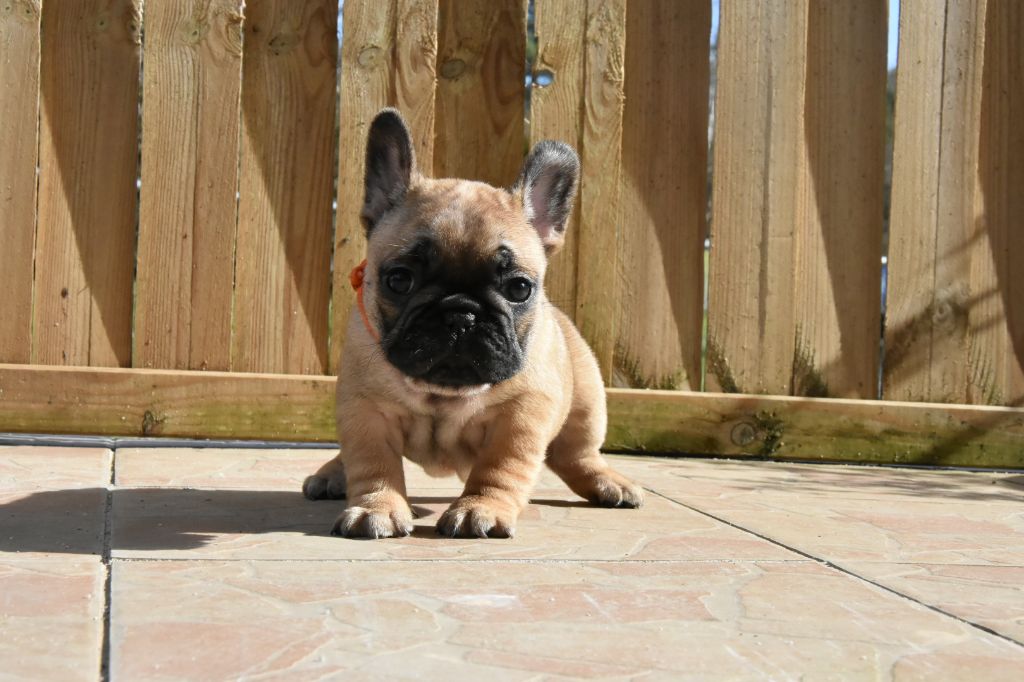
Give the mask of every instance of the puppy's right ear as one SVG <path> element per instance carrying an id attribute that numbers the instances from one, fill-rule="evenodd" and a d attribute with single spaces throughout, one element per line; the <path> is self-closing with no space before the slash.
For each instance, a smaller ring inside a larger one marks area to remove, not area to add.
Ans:
<path id="1" fill-rule="evenodd" d="M 402 202 L 416 173 L 414 152 L 410 133 L 399 112 L 388 107 L 379 112 L 371 123 L 367 142 L 364 187 L 364 202 L 361 215 L 367 234 L 371 231 L 384 214 Z"/>

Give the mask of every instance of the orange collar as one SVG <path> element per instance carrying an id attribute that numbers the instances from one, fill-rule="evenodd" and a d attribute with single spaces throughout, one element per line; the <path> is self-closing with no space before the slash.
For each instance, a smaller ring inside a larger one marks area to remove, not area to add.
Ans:
<path id="1" fill-rule="evenodd" d="M 375 341 L 380 342 L 380 336 L 371 324 L 364 304 L 363 289 L 367 260 L 365 259 L 351 271 L 349 279 L 352 287 L 355 290 L 357 298 L 357 305 L 365 327 Z"/>

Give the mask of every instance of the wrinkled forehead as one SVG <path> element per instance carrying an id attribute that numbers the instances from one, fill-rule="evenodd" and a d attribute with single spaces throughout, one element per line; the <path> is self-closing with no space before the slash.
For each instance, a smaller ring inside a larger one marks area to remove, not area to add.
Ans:
<path id="1" fill-rule="evenodd" d="M 430 254 L 446 262 L 449 267 L 473 269 L 505 261 L 536 276 L 542 274 L 545 260 L 543 248 L 536 233 L 526 220 L 515 196 L 486 184 L 466 181 L 442 181 L 427 180 L 412 189 L 401 207 L 382 229 L 381 245 L 385 251 L 379 255 L 386 257 L 413 252 Z"/>

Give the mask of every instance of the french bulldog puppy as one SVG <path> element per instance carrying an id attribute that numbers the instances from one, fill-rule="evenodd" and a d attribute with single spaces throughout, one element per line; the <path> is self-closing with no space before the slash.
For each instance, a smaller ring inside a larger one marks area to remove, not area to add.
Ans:
<path id="1" fill-rule="evenodd" d="M 599 451 L 606 432 L 606 400 L 596 359 L 570 320 L 546 299 L 543 284 L 548 257 L 561 246 L 578 184 L 579 160 L 573 149 L 561 142 L 540 142 L 530 153 L 514 186 L 508 190 L 473 181 L 428 178 L 418 172 L 410 134 L 398 111 L 386 108 L 375 117 L 368 133 L 364 202 L 361 214 L 368 241 L 367 260 L 352 276 L 360 304 L 349 320 L 337 387 L 337 422 L 341 453 L 304 481 L 303 492 L 310 499 L 349 499 L 334 527 L 334 535 L 376 538 L 410 535 L 414 525 L 403 474 L 403 455 L 434 476 L 459 475 L 465 489 L 436 523 L 439 534 L 454 537 L 510 537 L 545 463 L 576 493 L 600 506 L 639 507 L 643 501 L 642 489 L 609 467 Z"/>

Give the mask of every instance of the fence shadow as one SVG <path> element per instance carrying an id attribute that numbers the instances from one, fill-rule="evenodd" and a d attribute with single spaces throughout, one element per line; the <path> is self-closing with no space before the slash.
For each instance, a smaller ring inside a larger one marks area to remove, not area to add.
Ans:
<path id="1" fill-rule="evenodd" d="M 132 287 L 136 230 L 137 117 L 139 64 L 139 20 L 130 1 L 120 0 L 96 16 L 94 3 L 62 3 L 45 9 L 42 16 L 43 48 L 40 64 L 41 113 L 39 219 L 36 266 L 34 362 L 128 367 L 131 362 Z"/>
<path id="2" fill-rule="evenodd" d="M 1017 378 L 1005 377 L 1003 403 L 1008 404 L 1024 400 L 1024 275 L 1012 273 L 1024 259 L 1024 238 L 1021 221 L 1024 211 L 1024 132 L 1019 123 L 1024 117 L 1024 90 L 1020 86 L 1020 73 L 1013 66 L 1024 63 L 1024 43 L 1017 32 L 1024 27 L 1024 7 L 1013 0 L 991 0 L 986 7 L 986 34 L 979 139 L 978 174 L 983 212 L 975 226 L 977 233 L 987 233 L 996 280 L 1005 320 L 1005 328 L 1011 353 L 1005 371 Z"/>
<path id="3" fill-rule="evenodd" d="M 249 71 L 244 80 L 241 101 L 243 158 L 240 177 L 239 266 L 248 276 L 239 276 L 240 295 L 257 307 L 246 315 L 249 324 L 236 326 L 236 332 L 252 335 L 236 342 L 252 360 L 241 364 L 254 369 L 269 369 L 252 348 L 269 342 L 285 345 L 282 371 L 305 373 L 326 372 L 332 241 L 331 205 L 335 173 L 335 80 L 338 52 L 333 37 L 337 32 L 336 13 L 327 12 L 328 2 L 250 6 L 246 12 L 244 69 Z M 266 298 L 259 293 L 271 275 L 277 247 L 275 238 L 284 254 L 286 271 L 279 282 L 286 289 Z M 285 333 L 260 326 L 279 319 Z M 288 331 L 297 325 L 305 331 Z"/>
<path id="4" fill-rule="evenodd" d="M 835 307 L 838 334 L 837 355 L 832 358 L 805 358 L 803 363 L 794 362 L 793 388 L 797 394 L 817 397 L 877 398 L 878 338 L 881 315 L 881 264 L 879 256 L 882 249 L 884 144 L 885 62 L 879 53 L 856 39 L 865 31 L 842 33 L 825 29 L 835 24 L 829 14 L 844 11 L 831 3 L 812 3 L 807 24 L 816 29 L 807 31 L 804 115 L 807 158 L 820 231 L 824 262 Z M 853 63 L 868 62 L 877 67 L 875 80 L 864 78 L 864 71 L 836 69 L 837 52 Z M 817 329 L 798 323 L 797 353 L 808 352 Z M 857 21 L 868 21 L 872 14 L 856 11 Z M 859 113 L 851 118 L 851 107 Z"/>
<path id="5" fill-rule="evenodd" d="M 0 552 L 21 553 L 26 552 L 103 555 L 105 524 L 109 522 L 109 546 L 112 551 L 190 550 L 204 547 L 219 537 L 276 534 L 286 533 L 330 538 L 330 529 L 345 505 L 344 501 L 308 501 L 299 491 L 235 490 L 212 490 L 176 488 L 119 488 L 109 491 L 110 505 L 106 512 L 108 489 L 90 488 L 38 492 L 0 506 Z M 433 522 L 456 497 L 452 496 L 410 496 L 410 504 L 419 521 L 416 537 L 434 537 Z M 559 507 L 584 507 L 590 504 L 582 500 L 535 499 L 532 504 Z"/>

